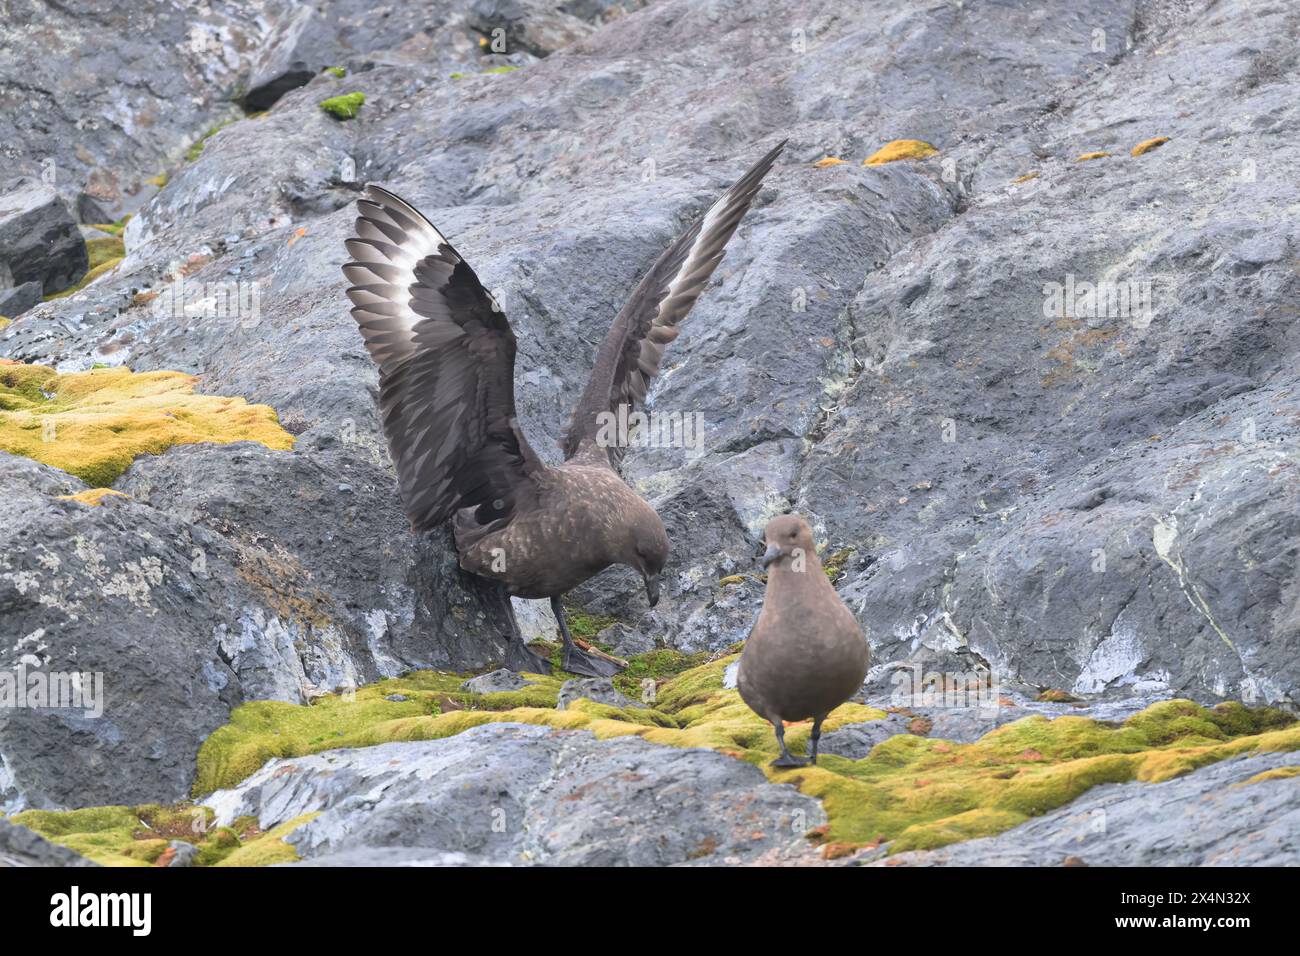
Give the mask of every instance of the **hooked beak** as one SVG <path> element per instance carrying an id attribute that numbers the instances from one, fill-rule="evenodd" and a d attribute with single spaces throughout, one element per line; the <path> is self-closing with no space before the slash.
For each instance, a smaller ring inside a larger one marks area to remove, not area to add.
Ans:
<path id="1" fill-rule="evenodd" d="M 656 606 L 659 600 L 660 594 L 660 583 L 658 575 L 648 575 L 644 577 L 646 593 L 649 605 L 652 608 Z"/>
<path id="2" fill-rule="evenodd" d="M 762 565 L 765 570 L 770 564 L 779 559 L 782 555 L 779 547 L 774 544 L 769 544 L 766 549 L 762 557 Z"/>

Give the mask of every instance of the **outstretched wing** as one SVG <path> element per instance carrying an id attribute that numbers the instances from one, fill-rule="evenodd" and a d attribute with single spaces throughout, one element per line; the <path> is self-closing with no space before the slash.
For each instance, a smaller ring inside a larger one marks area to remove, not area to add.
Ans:
<path id="1" fill-rule="evenodd" d="M 521 502 L 535 494 L 532 478 L 544 468 L 517 425 L 513 383 L 516 341 L 507 319 L 471 269 L 432 224 L 410 204 L 373 184 L 359 202 L 354 236 L 345 243 L 352 260 L 342 267 L 352 286 L 347 290 L 365 345 L 380 371 L 380 412 L 398 476 L 405 510 L 416 531 L 436 526 L 461 508 L 473 508 L 480 525 L 511 517 Z"/>
<path id="2" fill-rule="evenodd" d="M 598 352 L 593 373 L 575 411 L 563 444 L 565 460 L 573 458 L 584 445 L 595 445 L 602 412 L 616 415 L 620 406 L 626 406 L 629 414 L 641 405 L 658 370 L 664 350 L 679 334 L 678 324 L 688 314 L 723 255 L 725 247 L 758 192 L 763 179 L 785 145 L 783 141 L 761 159 L 711 206 L 707 213 L 665 251 L 646 274 L 612 324 Z M 625 450 L 615 445 L 603 449 L 613 467 L 619 466 Z"/>

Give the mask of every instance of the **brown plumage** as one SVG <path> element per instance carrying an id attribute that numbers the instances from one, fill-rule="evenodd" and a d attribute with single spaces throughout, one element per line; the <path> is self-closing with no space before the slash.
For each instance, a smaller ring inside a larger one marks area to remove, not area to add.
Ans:
<path id="1" fill-rule="evenodd" d="M 803 766 L 808 762 L 792 756 L 785 747 L 783 721 L 814 720 L 809 750 L 810 759 L 815 764 L 822 722 L 830 712 L 860 690 L 869 666 L 869 645 L 857 621 L 828 580 L 816 554 L 810 527 L 800 516 L 782 515 L 769 522 L 765 531 L 766 551 L 763 558 L 768 577 L 762 610 L 744 646 L 737 679 L 740 696 L 753 711 L 773 724 L 781 752 L 773 767 Z"/>
<path id="2" fill-rule="evenodd" d="M 423 531 L 451 519 L 462 569 L 499 582 L 513 596 L 550 599 L 564 642 L 564 669 L 603 677 L 619 669 L 612 659 L 576 648 L 568 631 L 560 596 L 613 564 L 629 566 L 642 575 L 652 607 L 658 598 L 658 577 L 668 557 L 668 535 L 654 510 L 628 487 L 617 471 L 625 449 L 599 441 L 601 417 L 626 407 L 628 415 L 643 403 L 663 353 L 703 289 L 784 143 L 769 152 L 658 258 L 615 319 L 598 352 L 592 375 L 574 412 L 563 445 L 565 462 L 549 467 L 534 453 L 517 421 L 513 385 L 516 340 L 505 315 L 466 262 L 432 224 L 410 204 L 373 184 L 359 203 L 355 237 L 345 241 L 352 260 L 342 267 L 353 286 L 347 290 L 363 339 L 380 372 L 379 405 L 404 504 L 414 530 Z M 508 667 L 549 673 L 547 661 L 525 649 L 515 626 L 508 643 Z"/>

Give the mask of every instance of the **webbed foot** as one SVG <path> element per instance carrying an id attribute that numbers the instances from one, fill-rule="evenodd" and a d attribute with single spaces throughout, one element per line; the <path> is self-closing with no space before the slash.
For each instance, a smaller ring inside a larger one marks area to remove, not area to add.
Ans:
<path id="1" fill-rule="evenodd" d="M 809 766 L 809 761 L 802 758 L 796 757 L 788 753 L 784 754 L 771 762 L 770 766 L 776 768 L 792 768 Z"/>
<path id="2" fill-rule="evenodd" d="M 564 671 L 590 677 L 610 677 L 624 670 L 628 665 L 598 651 L 586 651 L 573 644 L 566 644 L 563 650 L 561 667 Z"/>
<path id="3" fill-rule="evenodd" d="M 523 672 L 550 675 L 553 669 L 549 658 L 538 654 L 527 647 L 522 639 L 509 639 L 507 645 L 504 666 L 508 669 L 517 673 Z"/>

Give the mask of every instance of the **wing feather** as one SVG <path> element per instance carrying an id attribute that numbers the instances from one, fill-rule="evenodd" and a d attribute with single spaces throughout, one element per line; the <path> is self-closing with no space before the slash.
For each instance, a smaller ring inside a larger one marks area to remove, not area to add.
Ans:
<path id="1" fill-rule="evenodd" d="M 517 509 L 536 500 L 536 479 L 543 467 L 517 424 L 513 382 L 516 341 L 507 319 L 466 262 L 432 224 L 409 203 L 373 184 L 359 202 L 355 235 L 344 243 L 352 259 L 342 269 L 352 285 L 347 291 L 364 343 L 380 371 L 379 407 L 408 517 L 417 531 L 436 526 L 461 509 L 472 508 L 479 525 L 509 521 Z"/>
<path id="2" fill-rule="evenodd" d="M 785 140 L 769 152 L 716 201 L 702 218 L 674 242 L 648 271 L 614 321 L 599 350 L 592 375 L 576 408 L 562 446 L 566 460 L 574 457 L 585 447 L 595 447 L 602 414 L 616 414 L 622 405 L 631 413 L 643 403 L 653 380 L 658 373 L 664 350 L 679 334 L 679 323 L 687 316 L 724 254 L 726 246 L 757 194 L 766 175 L 785 145 Z M 626 449 L 615 446 L 602 449 L 611 466 L 618 467 Z"/>

